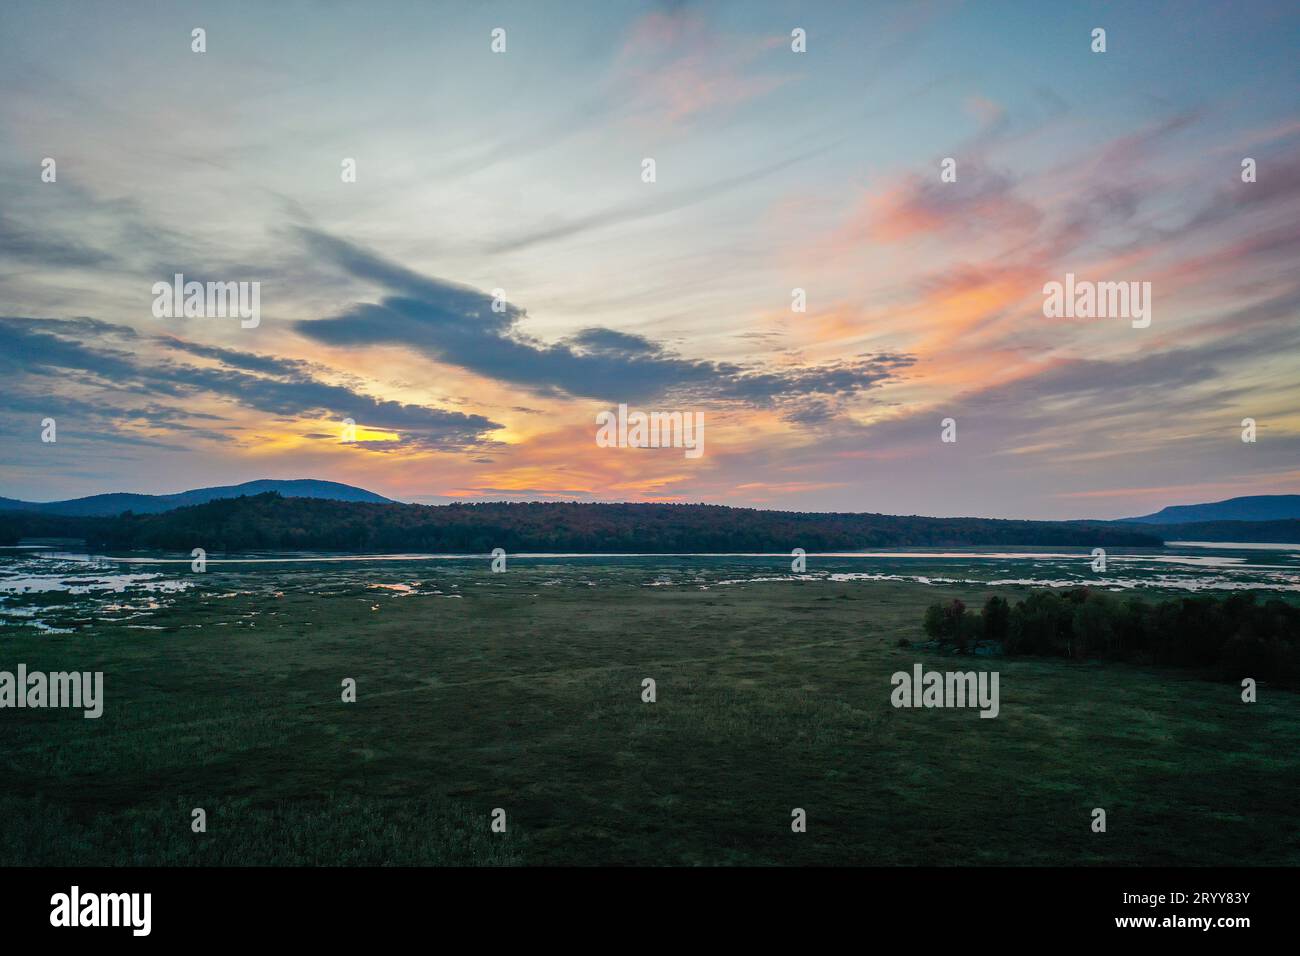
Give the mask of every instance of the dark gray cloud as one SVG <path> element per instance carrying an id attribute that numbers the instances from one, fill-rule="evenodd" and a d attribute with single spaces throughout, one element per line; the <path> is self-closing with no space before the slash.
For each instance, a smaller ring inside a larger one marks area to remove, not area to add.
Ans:
<path id="1" fill-rule="evenodd" d="M 419 275 L 338 238 L 303 229 L 304 238 L 313 249 L 355 277 L 368 280 L 390 292 L 377 303 L 361 303 L 333 318 L 301 321 L 294 326 L 304 336 L 332 346 L 398 345 L 492 379 L 551 396 L 563 395 L 612 401 L 638 401 L 669 395 L 705 402 L 736 402 L 755 407 L 802 408 L 808 400 L 843 401 L 893 378 L 915 361 L 909 354 L 871 353 L 824 365 L 774 368 L 686 358 L 645 337 L 600 327 L 587 328 L 560 342 L 547 343 L 528 336 L 518 327 L 527 312 L 509 302 L 494 312 L 492 296 L 469 287 Z"/>
<path id="2" fill-rule="evenodd" d="M 0 214 L 0 262 L 9 262 L 29 264 L 52 269 L 75 269 L 99 267 L 111 262 L 112 255 L 73 239 L 63 238 L 53 234 L 47 229 L 42 231 L 22 228 L 10 218 Z"/>
<path id="3" fill-rule="evenodd" d="M 171 336 L 140 336 L 131 329 L 87 319 L 65 321 L 0 317 L 3 346 L 0 350 L 0 370 L 10 387 L 2 403 L 10 406 L 53 391 L 50 379 L 65 381 L 70 372 L 81 386 L 105 392 L 97 418 L 108 422 L 147 421 L 170 430 L 193 431 L 184 418 L 213 419 L 208 413 L 189 414 L 186 407 L 211 396 L 268 414 L 288 418 L 310 417 L 349 418 L 364 426 L 401 432 L 400 442 L 364 444 L 380 451 L 384 445 L 456 450 L 492 445 L 485 434 L 501 426 L 484 416 L 379 399 L 346 386 L 324 381 L 311 363 L 183 342 Z M 156 402 L 139 409 L 110 400 L 138 395 L 184 402 L 165 414 Z M 137 354 L 144 342 L 177 356 L 207 359 L 216 365 L 200 365 L 170 357 L 148 362 Z M 48 399 L 40 407 L 49 409 L 67 399 Z"/>

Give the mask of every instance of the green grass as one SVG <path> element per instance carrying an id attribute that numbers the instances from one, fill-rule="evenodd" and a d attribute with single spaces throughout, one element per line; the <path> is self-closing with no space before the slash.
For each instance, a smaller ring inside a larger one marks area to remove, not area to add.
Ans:
<path id="1" fill-rule="evenodd" d="M 280 598 L 189 593 L 150 620 L 161 632 L 105 624 L 65 637 L 6 627 L 0 637 L 0 669 L 105 671 L 105 713 L 96 721 L 71 711 L 0 710 L 0 865 L 410 864 L 899 864 L 1294 864 L 1300 861 L 1300 696 L 1262 686 L 1258 704 L 1242 704 L 1238 688 L 1167 670 L 1049 660 L 970 658 L 897 645 L 900 637 L 920 642 L 924 605 L 956 596 L 977 604 L 981 589 L 814 581 L 721 587 L 541 587 L 527 575 L 487 575 L 459 599 L 343 589 L 326 596 L 290 591 Z M 918 663 L 942 670 L 995 669 L 1001 672 L 1001 715 L 989 721 L 973 710 L 896 710 L 889 705 L 890 674 Z M 1108 833 L 1090 832 L 1091 809 L 1107 809 Z M 808 811 L 808 833 L 790 832 L 793 807 Z M 190 832 L 193 807 L 207 810 L 208 833 Z M 358 703 L 339 700 L 344 677 L 357 679 Z M 494 807 L 507 810 L 507 833 L 489 831 Z M 658 702 L 641 703 L 644 677 L 657 680 Z"/>

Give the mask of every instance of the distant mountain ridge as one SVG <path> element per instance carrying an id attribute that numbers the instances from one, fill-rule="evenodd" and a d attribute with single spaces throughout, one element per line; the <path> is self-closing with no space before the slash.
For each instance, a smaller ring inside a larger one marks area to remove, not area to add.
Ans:
<path id="1" fill-rule="evenodd" d="M 207 503 L 212 501 L 275 492 L 286 498 L 306 498 L 353 502 L 392 503 L 389 499 L 364 489 L 332 481 L 309 479 L 276 480 L 272 479 L 259 479 L 236 485 L 203 488 L 167 495 L 154 495 L 131 493 L 110 493 L 53 502 L 30 502 L 0 497 L 0 511 L 25 511 L 43 514 L 82 517 L 110 517 L 129 511 L 139 514 L 158 514 L 182 507 Z"/>
<path id="2" fill-rule="evenodd" d="M 1167 507 L 1150 515 L 1120 520 L 1131 523 L 1160 524 L 1180 524 L 1196 522 L 1239 521 L 1280 521 L 1300 519 L 1300 494 L 1237 497 L 1218 502 Z"/>

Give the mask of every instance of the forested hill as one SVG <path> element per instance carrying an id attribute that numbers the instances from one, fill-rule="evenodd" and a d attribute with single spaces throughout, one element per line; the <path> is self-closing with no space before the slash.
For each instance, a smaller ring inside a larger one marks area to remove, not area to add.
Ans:
<path id="1" fill-rule="evenodd" d="M 116 516 L 128 510 L 138 514 L 166 512 L 181 507 L 202 504 L 215 500 L 235 498 L 273 492 L 289 497 L 319 498 L 332 500 L 392 503 L 389 499 L 360 488 L 336 482 L 313 479 L 258 479 L 237 485 L 200 488 L 173 494 L 158 495 L 131 493 L 110 493 L 60 501 L 32 502 L 0 497 L 0 511 L 26 511 L 57 515 L 80 516 Z"/>
<path id="2" fill-rule="evenodd" d="M 797 547 L 810 551 L 848 550 L 910 546 L 1161 546 L 1158 531 L 1126 525 L 983 519 L 765 511 L 712 505 L 571 503 L 484 503 L 444 505 L 380 504 L 281 497 L 272 493 L 226 500 L 149 515 L 124 514 L 113 518 L 40 515 L 18 512 L 0 514 L 0 544 L 35 537 L 83 537 L 90 548 L 110 550 L 152 549 L 182 551 L 316 550 L 320 551 L 486 553 L 499 546 L 509 552 L 788 552 Z"/>

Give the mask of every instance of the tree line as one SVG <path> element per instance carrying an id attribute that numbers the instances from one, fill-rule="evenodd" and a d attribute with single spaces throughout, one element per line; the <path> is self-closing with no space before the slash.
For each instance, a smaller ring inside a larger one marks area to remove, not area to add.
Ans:
<path id="1" fill-rule="evenodd" d="M 91 548 L 126 550 L 148 549 L 186 551 L 199 546 L 209 551 L 294 550 L 373 552 L 419 551 L 449 553 L 486 553 L 499 546 L 510 552 L 528 551 L 635 552 L 789 552 L 796 547 L 817 551 L 919 546 L 1103 546 L 1160 547 L 1162 538 L 1144 527 L 971 518 L 938 518 L 848 513 L 782 512 L 699 504 L 618 504 L 550 502 L 429 505 L 368 503 L 285 497 L 273 492 L 141 515 L 127 512 L 112 518 L 56 516 L 16 512 L 0 513 L 0 543 L 14 543 L 25 537 L 72 537 L 84 539 Z"/>
<path id="2" fill-rule="evenodd" d="M 1246 676 L 1294 684 L 1300 681 L 1300 606 L 1278 598 L 1259 600 L 1254 592 L 1239 592 L 1224 596 L 1198 596 L 1149 601 L 1134 597 L 1122 598 L 1087 586 L 1060 591 L 1040 589 L 1012 605 L 1000 595 L 989 596 L 981 611 L 970 611 L 961 600 L 932 604 L 925 613 L 924 628 L 928 636 L 963 653 L 983 642 L 1006 654 L 1128 661 L 1134 663 L 1200 668 L 1232 681 Z"/>

